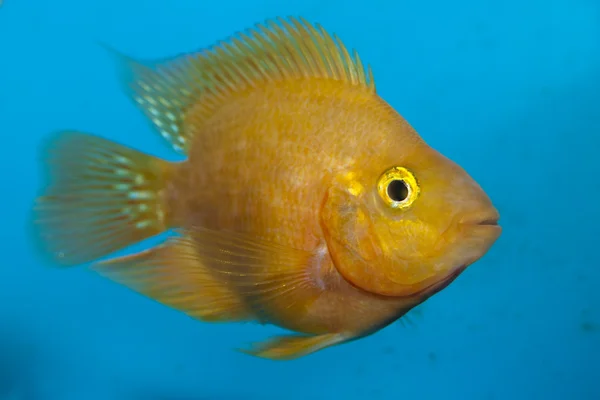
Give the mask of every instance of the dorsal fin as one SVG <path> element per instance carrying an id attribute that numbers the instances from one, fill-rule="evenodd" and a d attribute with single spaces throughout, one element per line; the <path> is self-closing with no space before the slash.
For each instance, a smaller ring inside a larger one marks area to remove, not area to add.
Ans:
<path id="1" fill-rule="evenodd" d="M 287 19 L 267 20 L 265 25 L 259 24 L 243 33 L 238 33 L 232 37 L 198 53 L 180 55 L 170 60 L 144 64 L 122 55 L 118 55 L 122 62 L 124 82 L 128 88 L 131 96 L 158 129 L 164 138 L 170 142 L 174 149 L 185 154 L 189 146 L 191 133 L 186 131 L 184 124 L 186 111 L 194 107 L 194 120 L 200 122 L 211 115 L 217 107 L 227 101 L 227 95 L 265 82 L 289 79 L 318 78 L 335 80 L 362 87 L 369 92 L 376 92 L 371 68 L 364 68 L 356 51 L 351 55 L 337 35 L 330 36 L 319 24 L 314 26 L 304 20 L 291 17 Z"/>

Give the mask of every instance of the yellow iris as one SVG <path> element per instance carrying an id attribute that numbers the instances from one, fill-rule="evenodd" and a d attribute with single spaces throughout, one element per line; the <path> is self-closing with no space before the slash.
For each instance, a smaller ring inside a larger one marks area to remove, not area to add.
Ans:
<path id="1" fill-rule="evenodd" d="M 390 208 L 403 210 L 409 208 L 419 196 L 420 189 L 414 174 L 404 167 L 392 167 L 386 171 L 380 176 L 377 187 L 380 196 L 383 200 Z"/>

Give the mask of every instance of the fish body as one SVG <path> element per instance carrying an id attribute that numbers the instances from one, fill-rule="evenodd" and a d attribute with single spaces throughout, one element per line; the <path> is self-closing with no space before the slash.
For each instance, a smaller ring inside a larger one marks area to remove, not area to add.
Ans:
<path id="1" fill-rule="evenodd" d="M 368 335 L 394 321 L 453 281 L 465 268 L 483 256 L 500 235 L 497 211 L 486 194 L 463 169 L 427 145 L 412 127 L 376 93 L 372 72 L 335 37 L 301 19 L 270 21 L 203 52 L 184 55 L 150 65 L 119 55 L 124 87 L 172 148 L 186 156 L 184 162 L 172 163 L 87 133 L 62 132 L 51 139 L 45 153 L 51 182 L 35 204 L 37 230 L 44 252 L 63 267 L 92 262 L 93 270 L 144 295 L 201 320 L 215 322 L 253 321 L 272 324 L 297 332 L 268 340 L 245 352 L 270 359 L 291 359 Z M 177 233 L 162 244 L 136 254 L 97 261 L 119 249 L 170 229 Z"/>

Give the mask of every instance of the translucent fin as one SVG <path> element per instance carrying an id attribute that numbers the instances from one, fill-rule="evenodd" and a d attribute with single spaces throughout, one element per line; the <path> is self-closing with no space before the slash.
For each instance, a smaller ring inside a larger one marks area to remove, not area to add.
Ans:
<path id="1" fill-rule="evenodd" d="M 184 87 L 168 80 L 168 77 L 161 77 L 158 72 L 153 70 L 152 65 L 160 66 L 159 61 L 143 63 L 132 58 L 103 43 L 99 43 L 114 59 L 118 69 L 118 74 L 121 84 L 127 95 L 131 98 L 140 106 L 144 113 L 151 121 L 160 134 L 177 153 L 185 153 L 184 148 L 187 148 L 186 137 L 181 130 L 183 113 L 190 105 L 186 97 Z"/>
<path id="2" fill-rule="evenodd" d="M 350 340 L 348 336 L 336 333 L 326 334 L 314 336 L 293 335 L 277 336 L 272 338 L 264 342 L 257 343 L 250 349 L 240 351 L 253 356 L 275 360 L 289 360 L 305 356 L 328 347 Z"/>
<path id="3" fill-rule="evenodd" d="M 76 132 L 61 132 L 51 139 L 45 153 L 45 167 L 49 177 L 49 185 L 41 196 L 36 199 L 34 207 L 34 218 L 35 232 L 45 253 L 61 266 L 70 266 L 91 261 L 162 232 L 168 227 L 167 210 L 162 194 L 171 165 L 165 161 L 95 136 Z"/>
<path id="4" fill-rule="evenodd" d="M 121 77 L 128 93 L 150 119 L 165 139 L 169 141 L 175 150 L 186 153 L 190 143 L 197 131 L 186 126 L 186 121 L 191 117 L 196 127 L 212 115 L 217 107 L 225 103 L 230 95 L 268 82 L 315 78 L 340 81 L 353 86 L 363 87 L 367 91 L 375 93 L 375 84 L 370 68 L 365 69 L 357 53 L 351 54 L 337 36 L 332 36 L 319 25 L 312 25 L 303 19 L 287 18 L 277 18 L 238 34 L 201 52 L 181 55 L 166 61 L 142 63 L 109 49 L 120 62 Z M 187 114 L 193 108 L 193 117 Z"/>
<path id="5" fill-rule="evenodd" d="M 229 288 L 225 282 L 212 274 L 199 259 L 193 241 L 188 238 L 169 238 L 166 243 L 151 249 L 135 254 L 96 263 L 91 267 L 99 274 L 172 308 L 181 311 L 194 318 L 209 322 L 219 322 L 251 320 L 252 316 L 236 293 Z"/>
<path id="6" fill-rule="evenodd" d="M 296 318 L 306 311 L 306 307 L 321 294 L 321 290 L 316 287 L 309 273 L 314 255 L 309 252 L 275 244 L 244 234 L 211 230 L 202 228 L 196 228 L 192 230 L 183 231 L 185 235 L 194 239 L 199 257 L 211 271 L 229 282 L 244 299 L 261 322 L 275 323 L 279 318 Z"/>

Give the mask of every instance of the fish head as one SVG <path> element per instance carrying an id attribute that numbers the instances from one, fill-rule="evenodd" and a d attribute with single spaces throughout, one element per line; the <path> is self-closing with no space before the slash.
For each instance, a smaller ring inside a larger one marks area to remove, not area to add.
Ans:
<path id="1" fill-rule="evenodd" d="M 430 295 L 446 286 L 468 266 L 481 258 L 500 236 L 499 213 L 486 193 L 468 173 L 454 162 L 421 141 L 415 141 L 408 152 L 392 151 L 393 156 L 365 159 L 360 168 L 342 172 L 332 179 L 321 212 L 321 222 L 331 256 L 340 274 L 357 287 L 376 294 L 391 296 L 416 296 L 422 294 Z"/>

